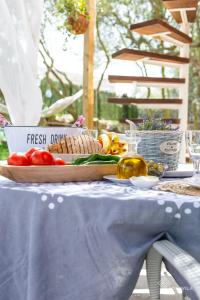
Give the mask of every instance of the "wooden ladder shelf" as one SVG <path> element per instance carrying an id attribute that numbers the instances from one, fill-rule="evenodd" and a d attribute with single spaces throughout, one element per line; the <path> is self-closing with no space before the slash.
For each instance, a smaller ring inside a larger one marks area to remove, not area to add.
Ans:
<path id="1" fill-rule="evenodd" d="M 184 83 L 185 85 L 185 79 L 179 78 L 171 78 L 153 77 L 149 77 L 131 76 L 111 75 L 109 75 L 108 80 L 112 83 L 136 83 L 140 86 L 149 86 L 164 87 L 171 88 L 169 87 L 176 88 L 179 84 L 180 88 Z"/>
<path id="2" fill-rule="evenodd" d="M 198 0 L 163 0 L 163 3 L 166 8 L 170 11 L 177 23 L 185 23 L 187 22 L 192 23 L 195 21 L 196 17 L 198 2 Z"/>
<path id="3" fill-rule="evenodd" d="M 152 52 L 144 51 L 132 49 L 125 48 L 123 49 L 118 51 L 112 55 L 112 58 L 115 59 L 125 60 L 140 61 L 147 63 L 165 65 L 176 66 L 176 67 L 181 65 L 188 64 L 189 62 L 189 58 L 187 58 L 165 54 L 161 54 Z"/>
<path id="4" fill-rule="evenodd" d="M 145 99 L 127 98 L 108 98 L 108 102 L 111 103 L 117 104 L 126 105 L 134 104 L 138 106 L 141 106 L 146 109 L 152 108 L 156 109 L 160 108 L 161 109 L 179 109 L 179 107 L 182 103 L 182 100 L 180 99 Z"/>
<path id="5" fill-rule="evenodd" d="M 149 99 L 123 98 L 109 98 L 108 102 L 113 104 L 130 105 L 134 104 L 143 108 L 165 109 L 178 110 L 179 114 L 179 119 L 174 120 L 174 123 L 179 123 L 182 130 L 187 130 L 188 114 L 188 100 L 189 68 L 189 47 L 192 42 L 192 40 L 189 35 L 189 23 L 194 22 L 196 17 L 197 8 L 198 4 L 198 0 L 163 0 L 164 6 L 170 11 L 177 23 L 181 23 L 181 30 L 174 28 L 165 21 L 157 19 L 131 25 L 130 30 L 136 33 L 172 43 L 180 48 L 180 56 L 152 52 L 126 48 L 118 51 L 112 55 L 113 59 L 134 61 L 137 62 L 142 62 L 146 64 L 151 64 L 174 67 L 179 69 L 179 74 L 180 78 L 163 78 L 159 77 L 137 76 L 110 75 L 108 79 L 112 83 L 135 83 L 140 86 L 152 86 L 170 88 L 168 87 L 179 88 L 179 99 Z M 182 163 L 185 159 L 185 143 L 182 147 Z"/>
<path id="6" fill-rule="evenodd" d="M 161 40 L 170 42 L 178 46 L 181 46 L 185 44 L 189 44 L 189 46 L 192 42 L 192 38 L 191 38 L 186 34 L 181 31 L 178 30 L 170 25 L 165 21 L 160 20 L 158 19 L 154 19 L 156 20 L 152 20 L 136 24 L 131 25 L 130 30 L 137 33 Z"/>

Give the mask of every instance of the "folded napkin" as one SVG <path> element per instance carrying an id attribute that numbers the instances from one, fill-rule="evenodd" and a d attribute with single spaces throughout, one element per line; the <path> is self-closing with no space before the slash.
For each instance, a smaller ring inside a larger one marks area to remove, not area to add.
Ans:
<path id="1" fill-rule="evenodd" d="M 178 181 L 174 181 L 172 182 L 164 182 L 159 185 L 158 188 L 159 189 L 163 191 L 173 192 L 173 193 L 185 195 L 196 196 L 200 196 L 200 188 L 194 187 L 186 183 Z"/>

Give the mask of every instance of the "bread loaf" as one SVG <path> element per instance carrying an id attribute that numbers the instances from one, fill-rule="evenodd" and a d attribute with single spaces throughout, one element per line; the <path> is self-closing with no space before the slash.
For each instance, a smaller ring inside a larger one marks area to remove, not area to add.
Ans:
<path id="1" fill-rule="evenodd" d="M 97 153 L 101 152 L 102 148 L 102 146 L 98 141 L 91 137 L 87 135 L 81 135 L 79 136 L 67 136 L 59 141 L 57 144 L 53 144 L 48 146 L 48 151 L 52 153 L 75 154 L 90 154 Z"/>

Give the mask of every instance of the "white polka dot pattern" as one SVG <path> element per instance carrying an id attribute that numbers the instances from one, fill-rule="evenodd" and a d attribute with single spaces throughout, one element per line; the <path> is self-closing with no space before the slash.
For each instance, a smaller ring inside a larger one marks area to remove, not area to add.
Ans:
<path id="1" fill-rule="evenodd" d="M 59 196 L 57 199 L 57 201 L 58 203 L 62 203 L 64 201 L 63 197 Z"/>
<path id="2" fill-rule="evenodd" d="M 3 191 L 7 189 L 17 191 L 31 192 L 38 195 L 41 202 L 42 202 L 51 210 L 58 208 L 60 205 L 64 205 L 69 201 L 65 201 L 65 197 L 69 198 L 78 197 L 82 197 L 89 201 L 91 199 L 101 199 L 108 198 L 117 201 L 128 201 L 135 202 L 135 206 L 137 209 L 137 205 L 136 201 L 141 200 L 142 201 L 146 201 L 150 204 L 151 202 L 157 205 L 158 211 L 166 214 L 166 217 L 172 215 L 177 220 L 192 217 L 193 214 L 197 214 L 200 207 L 200 202 L 199 197 L 184 196 L 166 192 L 161 192 L 158 188 L 146 191 L 134 188 L 132 185 L 118 185 L 103 181 L 95 182 L 74 183 L 70 182 L 63 184 L 57 183 L 53 184 L 20 184 L 10 181 L 0 180 L 0 189 Z"/>
<path id="3" fill-rule="evenodd" d="M 165 203 L 165 201 L 161 199 L 159 199 L 158 202 L 159 205 L 164 205 Z"/>
<path id="4" fill-rule="evenodd" d="M 174 218 L 175 217 L 177 219 L 181 219 L 181 215 L 182 214 L 179 213 L 175 214 Z"/>
<path id="5" fill-rule="evenodd" d="M 189 215 L 190 214 L 192 213 L 192 210 L 188 208 L 184 210 L 185 214 Z"/>
<path id="6" fill-rule="evenodd" d="M 49 203 L 48 207 L 50 208 L 48 209 L 52 209 L 51 210 L 55 208 L 55 204 L 53 203 Z"/>
<path id="7" fill-rule="evenodd" d="M 47 195 L 42 195 L 41 198 L 42 201 L 46 201 L 48 199 Z"/>
<path id="8" fill-rule="evenodd" d="M 166 207 L 166 210 L 165 208 L 166 213 L 172 213 L 173 210 L 172 207 Z"/>
<path id="9" fill-rule="evenodd" d="M 193 206 L 196 208 L 200 208 L 200 202 L 194 202 Z"/>

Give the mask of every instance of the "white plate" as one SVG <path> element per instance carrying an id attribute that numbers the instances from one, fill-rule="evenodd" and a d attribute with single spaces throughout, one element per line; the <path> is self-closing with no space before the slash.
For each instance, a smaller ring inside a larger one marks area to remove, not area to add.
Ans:
<path id="1" fill-rule="evenodd" d="M 102 177 L 105 179 L 111 181 L 115 183 L 132 184 L 131 183 L 129 179 L 120 179 L 116 177 L 118 176 L 114 175 L 107 175 Z"/>
<path id="2" fill-rule="evenodd" d="M 163 176 L 163 178 L 181 178 L 192 177 L 193 175 L 193 171 L 183 171 L 179 170 L 181 171 L 166 171 Z"/>
<path id="3" fill-rule="evenodd" d="M 193 187 L 200 189 L 200 175 L 197 179 L 195 176 L 189 179 L 186 179 L 183 181 Z"/>
<path id="4" fill-rule="evenodd" d="M 166 171 L 163 177 L 166 178 L 181 178 L 192 177 L 193 175 L 193 165 L 191 164 L 179 164 L 178 169 L 175 171 Z"/>

